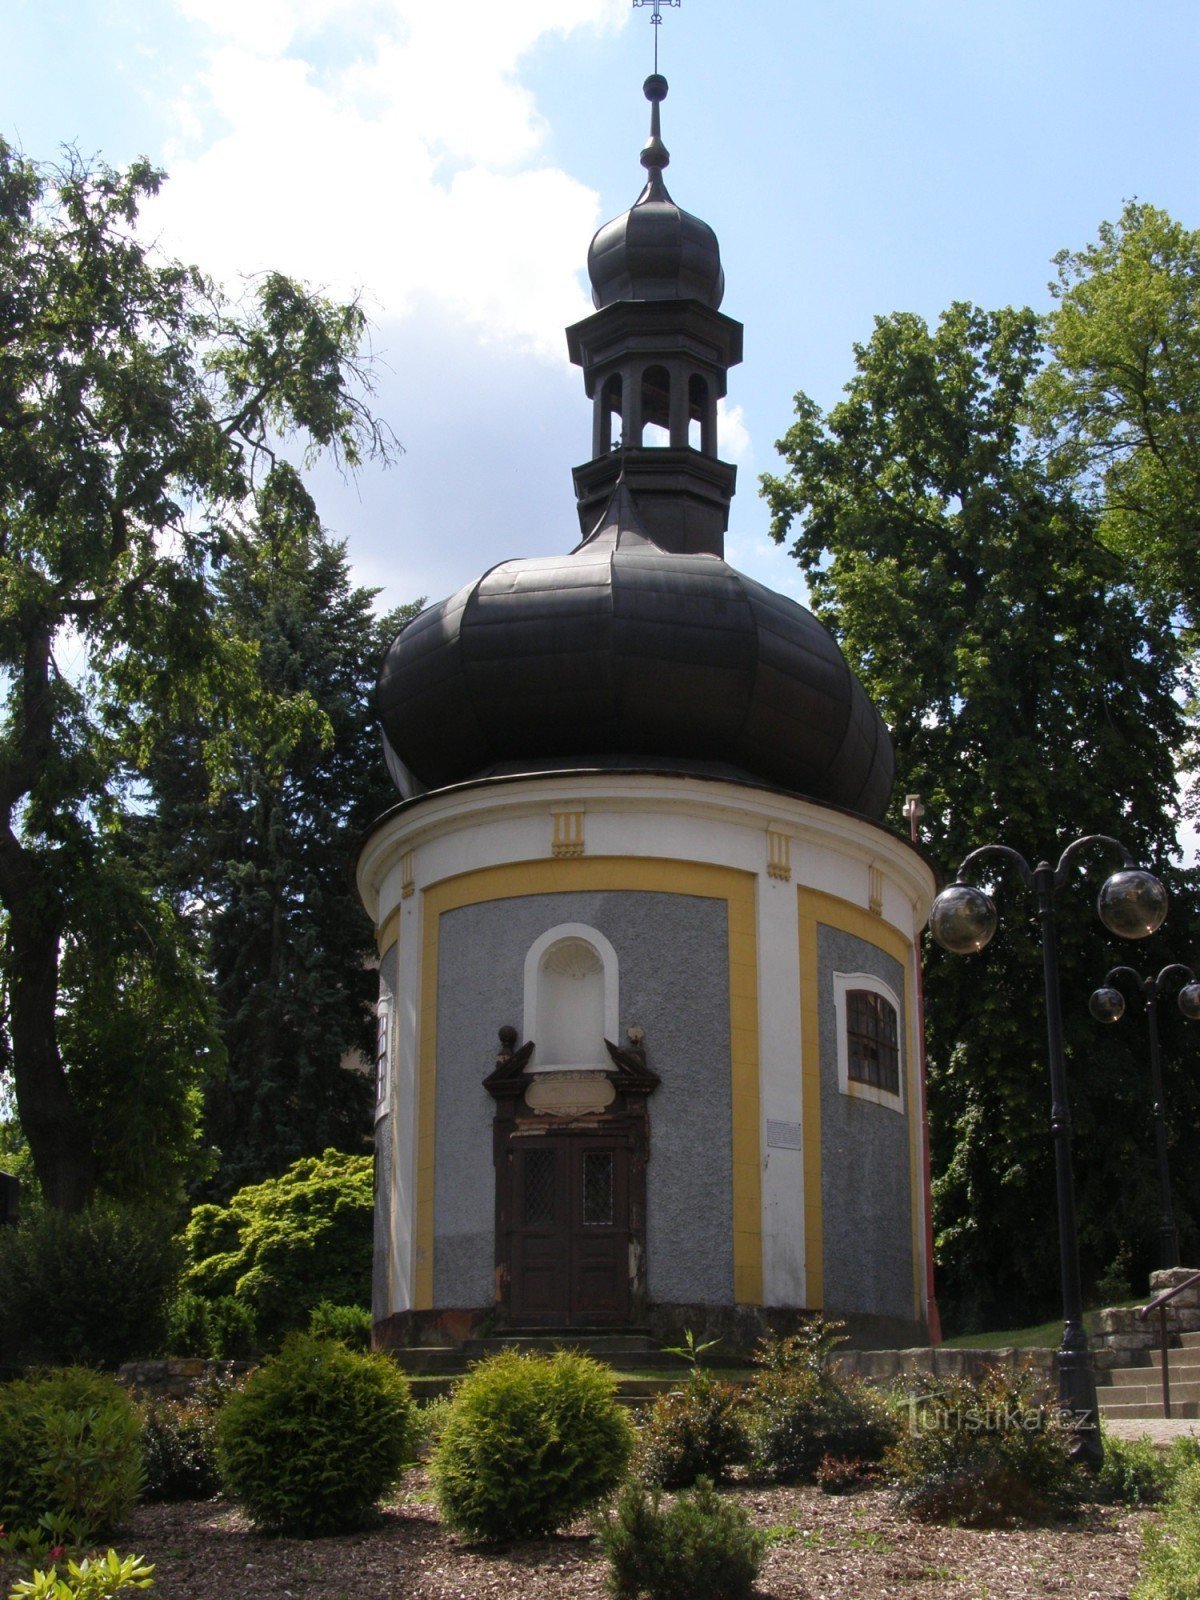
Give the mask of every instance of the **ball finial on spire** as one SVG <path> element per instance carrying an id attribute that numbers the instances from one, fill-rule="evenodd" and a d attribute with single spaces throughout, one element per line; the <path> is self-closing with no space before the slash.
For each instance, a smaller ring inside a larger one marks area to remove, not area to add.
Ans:
<path id="1" fill-rule="evenodd" d="M 643 91 L 652 108 L 650 135 L 641 152 L 640 163 L 652 173 L 660 173 L 669 164 L 670 154 L 661 137 L 660 112 L 658 108 L 669 92 L 666 78 L 655 72 L 645 80 Z"/>

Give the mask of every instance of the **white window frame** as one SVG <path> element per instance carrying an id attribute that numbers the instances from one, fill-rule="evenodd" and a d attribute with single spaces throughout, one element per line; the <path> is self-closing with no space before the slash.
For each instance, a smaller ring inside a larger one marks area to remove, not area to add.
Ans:
<path id="1" fill-rule="evenodd" d="M 904 1091 L 906 1078 L 906 1056 L 903 1020 L 904 1014 L 899 998 L 890 986 L 873 974 L 860 972 L 848 973 L 835 972 L 833 977 L 837 1038 L 837 1063 L 839 1092 L 851 1098 L 872 1102 L 901 1114 L 905 1111 Z M 847 994 L 853 990 L 863 990 L 877 994 L 888 1002 L 895 1011 L 897 1019 L 898 1079 L 899 1093 L 894 1093 L 849 1077 L 848 1013 Z"/>
<path id="2" fill-rule="evenodd" d="M 375 1082 L 376 1093 L 374 1119 L 376 1123 L 390 1112 L 392 1099 L 393 1031 L 393 1006 L 390 997 L 380 999 L 376 1005 Z"/>
<path id="3" fill-rule="evenodd" d="M 617 1039 L 619 1024 L 618 957 L 610 941 L 594 927 L 571 922 L 557 925 L 539 936 L 529 948 L 524 962 L 523 1039 L 533 1038 L 535 1046 L 533 1057 L 527 1068 L 529 1072 L 581 1069 L 593 1071 L 607 1062 L 566 1063 L 538 1062 L 536 1032 L 537 1025 L 540 969 L 543 956 L 550 947 L 565 939 L 577 939 L 589 945 L 600 959 L 603 969 L 604 1038 L 611 1040 Z"/>

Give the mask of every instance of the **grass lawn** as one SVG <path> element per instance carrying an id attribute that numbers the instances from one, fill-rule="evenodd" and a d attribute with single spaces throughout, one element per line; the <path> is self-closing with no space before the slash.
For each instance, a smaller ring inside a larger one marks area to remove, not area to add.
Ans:
<path id="1" fill-rule="evenodd" d="M 1062 1317 L 1058 1317 L 1042 1324 L 1029 1327 L 965 1334 L 944 1341 L 945 1347 L 962 1349 L 1017 1347 L 1042 1347 L 1057 1348 L 1061 1342 L 1063 1327 Z M 1090 1339 L 1099 1332 L 1099 1307 L 1085 1312 L 1085 1327 Z M 1145 1303 L 1143 1297 L 1120 1302 L 1124 1306 L 1133 1307 Z"/>

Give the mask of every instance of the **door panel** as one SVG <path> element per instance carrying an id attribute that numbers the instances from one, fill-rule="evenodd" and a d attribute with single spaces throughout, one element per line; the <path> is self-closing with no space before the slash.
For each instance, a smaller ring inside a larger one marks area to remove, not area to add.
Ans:
<path id="1" fill-rule="evenodd" d="M 509 1251 L 512 1318 L 515 1323 L 551 1326 L 586 1326 L 621 1323 L 629 1317 L 629 1151 L 621 1142 L 591 1136 L 511 1142 L 507 1167 L 513 1184 Z"/>

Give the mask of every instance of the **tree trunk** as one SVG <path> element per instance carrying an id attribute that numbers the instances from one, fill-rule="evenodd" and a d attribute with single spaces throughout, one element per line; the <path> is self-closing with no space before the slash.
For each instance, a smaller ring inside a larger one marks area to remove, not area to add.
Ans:
<path id="1" fill-rule="evenodd" d="M 33 1162 L 47 1204 L 67 1212 L 80 1211 L 92 1201 L 95 1182 L 95 1162 L 88 1127 L 74 1104 L 58 1049 L 56 1027 L 59 967 L 59 929 L 56 915 L 10 909 L 7 944 L 12 1064 L 19 1120 L 29 1144 Z"/>

